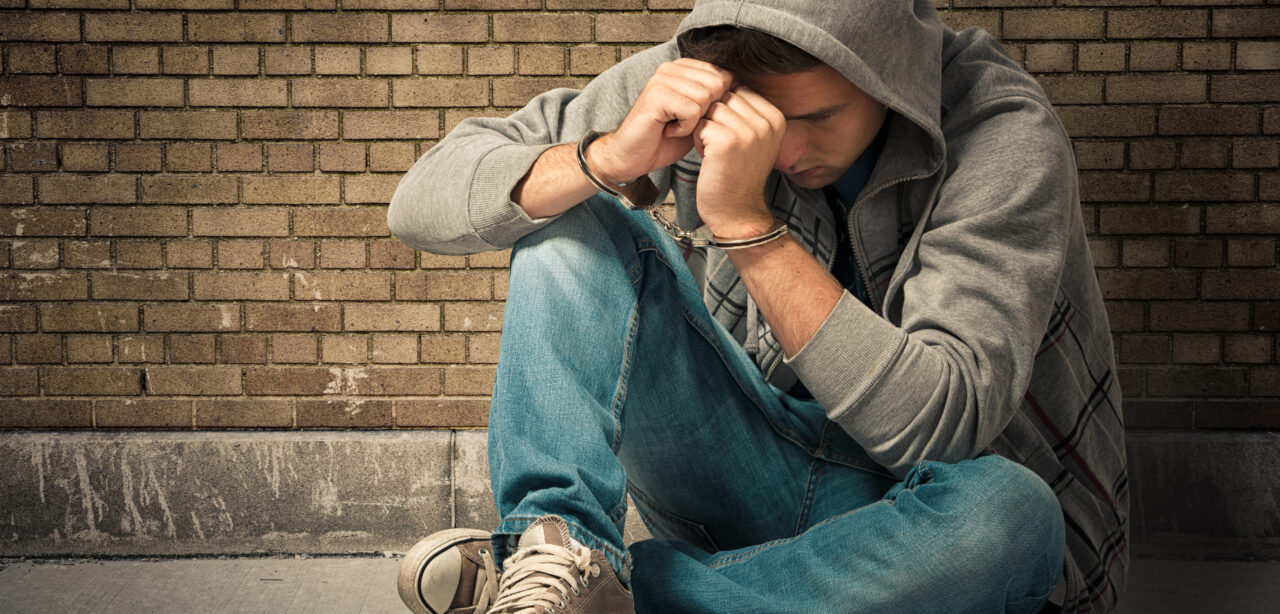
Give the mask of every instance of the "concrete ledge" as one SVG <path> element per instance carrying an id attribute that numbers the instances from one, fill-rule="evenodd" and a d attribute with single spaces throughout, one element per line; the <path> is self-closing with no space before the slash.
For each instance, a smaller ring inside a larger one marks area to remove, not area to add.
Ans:
<path id="1" fill-rule="evenodd" d="M 280 553 L 318 554 L 400 552 L 426 534 L 452 526 L 491 528 L 497 521 L 488 484 L 486 433 L 482 431 L 312 432 L 128 432 L 124 433 L 0 432 L 0 556 L 172 555 Z M 1137 556 L 1176 558 L 1280 559 L 1280 434 L 1248 432 L 1136 432 L 1129 433 L 1133 552 Z M 634 512 L 628 519 L 628 541 L 647 536 Z"/>

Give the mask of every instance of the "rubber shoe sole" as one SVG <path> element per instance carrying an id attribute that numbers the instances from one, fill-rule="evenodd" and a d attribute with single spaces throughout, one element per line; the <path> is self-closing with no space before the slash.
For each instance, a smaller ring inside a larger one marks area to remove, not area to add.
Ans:
<path id="1" fill-rule="evenodd" d="M 459 584 L 455 565 L 437 565 L 432 568 L 432 563 L 458 545 L 469 541 L 490 539 L 490 533 L 473 529 L 450 529 L 435 533 L 414 545 L 405 555 L 398 572 L 397 584 L 399 595 L 407 607 L 416 614 L 444 614 L 450 606 Z M 422 588 L 425 584 L 430 587 L 425 595 Z"/>

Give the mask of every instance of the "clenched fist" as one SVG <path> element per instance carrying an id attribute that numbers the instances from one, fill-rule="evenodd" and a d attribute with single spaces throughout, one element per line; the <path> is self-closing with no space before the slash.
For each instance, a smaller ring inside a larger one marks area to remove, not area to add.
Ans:
<path id="1" fill-rule="evenodd" d="M 700 217 L 716 236 L 727 239 L 737 239 L 757 236 L 769 230 L 775 222 L 764 198 L 764 188 L 768 177 L 776 162 L 786 128 L 786 118 L 774 105 L 745 85 L 738 85 L 713 104 L 694 129 L 694 144 L 703 160 L 697 186 L 697 204 Z"/>

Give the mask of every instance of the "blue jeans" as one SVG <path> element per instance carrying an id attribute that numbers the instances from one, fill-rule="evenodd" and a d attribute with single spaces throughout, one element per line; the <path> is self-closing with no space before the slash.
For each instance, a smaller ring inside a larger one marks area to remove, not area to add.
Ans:
<path id="1" fill-rule="evenodd" d="M 642 214 L 626 211 L 615 201 L 598 195 L 573 208 L 560 219 L 521 240 L 515 247 L 489 432 L 491 481 L 501 521 L 493 541 L 499 561 L 509 555 L 517 536 L 538 516 L 561 514 L 576 539 L 601 551 L 633 590 L 638 612 L 911 612 L 1038 612 L 1062 572 L 1064 535 L 1062 511 L 1052 490 L 1029 469 L 994 455 L 952 464 L 922 461 L 900 481 L 880 467 L 812 401 L 799 401 L 767 383 L 748 355 L 710 315 L 677 246 Z M 623 524 L 628 492 L 655 538 L 624 546 Z"/>

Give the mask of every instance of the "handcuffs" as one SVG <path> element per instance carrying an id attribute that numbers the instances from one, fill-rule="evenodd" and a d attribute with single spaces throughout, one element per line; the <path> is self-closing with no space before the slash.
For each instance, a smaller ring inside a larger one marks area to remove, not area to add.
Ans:
<path id="1" fill-rule="evenodd" d="M 682 246 L 695 248 L 712 247 L 724 250 L 736 250 L 765 244 L 780 238 L 789 232 L 788 226 L 780 221 L 771 229 L 760 235 L 743 239 L 723 239 L 714 235 L 704 226 L 692 231 L 683 229 L 662 215 L 657 208 L 659 195 L 656 185 L 645 175 L 625 184 L 620 184 L 621 190 L 611 187 L 593 173 L 586 162 L 586 148 L 604 133 L 590 129 L 577 144 L 577 162 L 589 181 L 602 191 L 619 200 L 624 207 L 630 210 L 644 211 L 674 240 Z"/>

